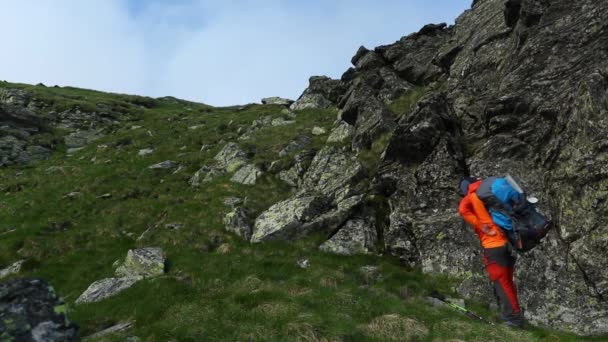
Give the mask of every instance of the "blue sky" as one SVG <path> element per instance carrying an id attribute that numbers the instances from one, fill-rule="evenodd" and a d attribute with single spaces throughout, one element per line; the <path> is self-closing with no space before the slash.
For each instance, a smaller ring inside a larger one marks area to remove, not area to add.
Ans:
<path id="1" fill-rule="evenodd" d="M 471 0 L 124 0 L 3 0 L 0 16 L 0 30 L 3 34 L 3 52 L 0 56 L 0 79 L 17 82 L 80 87 L 157 97 L 169 95 L 215 105 L 229 105 L 256 102 L 267 95 L 297 98 L 306 87 L 310 75 L 326 75 L 337 79 L 350 65 L 350 59 L 360 45 L 372 48 L 378 45 L 391 43 L 429 23 L 451 22 L 470 6 Z"/>

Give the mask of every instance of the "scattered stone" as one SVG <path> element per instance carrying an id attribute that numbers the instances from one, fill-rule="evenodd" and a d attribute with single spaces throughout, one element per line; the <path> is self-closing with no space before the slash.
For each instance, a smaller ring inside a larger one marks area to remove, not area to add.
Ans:
<path id="1" fill-rule="evenodd" d="M 262 104 L 267 105 L 276 105 L 289 106 L 296 101 L 292 101 L 294 100 L 278 97 L 267 97 L 269 98 L 264 98 L 261 100 Z"/>
<path id="2" fill-rule="evenodd" d="M 132 130 L 136 130 L 142 128 L 142 126 L 132 125 L 130 129 Z"/>
<path id="3" fill-rule="evenodd" d="M 309 259 L 301 258 L 303 259 L 298 259 L 296 262 L 297 266 L 303 269 L 306 269 L 310 267 L 310 263 Z"/>
<path id="4" fill-rule="evenodd" d="M 152 165 L 147 168 L 152 169 L 170 169 L 175 168 L 179 165 L 176 162 L 169 160 L 156 164 Z"/>
<path id="5" fill-rule="evenodd" d="M 327 133 L 326 129 L 316 126 L 312 129 L 312 131 L 311 133 L 316 136 L 323 135 Z"/>
<path id="6" fill-rule="evenodd" d="M 163 250 L 160 248 L 141 248 L 139 249 L 135 249 L 129 250 L 126 258 L 123 264 L 117 268 L 115 272 L 117 276 L 135 278 L 145 277 L 143 278 L 159 276 L 164 274 L 165 266 L 165 256 Z"/>
<path id="7" fill-rule="evenodd" d="M 377 234 L 375 225 L 367 220 L 361 219 L 351 219 L 330 239 L 320 246 L 320 250 L 342 255 L 367 254 L 373 251 L 377 242 Z"/>
<path id="8" fill-rule="evenodd" d="M 272 162 L 268 168 L 268 172 L 275 174 L 279 172 L 284 170 L 285 168 L 289 167 L 290 162 L 284 159 L 279 159 L 281 160 L 276 160 Z"/>
<path id="9" fill-rule="evenodd" d="M 25 262 L 25 260 L 21 260 L 16 262 L 9 266 L 5 268 L 0 270 L 0 279 L 6 278 L 7 277 L 11 275 L 18 274 L 21 270 L 22 266 Z"/>
<path id="10" fill-rule="evenodd" d="M 111 193 L 107 193 L 96 197 L 98 199 L 109 199 L 113 196 L 112 195 Z"/>
<path id="11" fill-rule="evenodd" d="M 139 156 L 145 156 L 153 153 L 154 151 L 154 149 L 150 148 L 147 148 L 139 150 L 138 155 Z"/>
<path id="12" fill-rule="evenodd" d="M 137 282 L 141 278 L 125 277 L 120 278 L 108 278 L 96 281 L 89 286 L 80 297 L 76 300 L 75 304 L 83 304 L 97 302 L 115 295 L 129 288 Z"/>
<path id="13" fill-rule="evenodd" d="M 0 284 L 0 341 L 25 341 L 66 342 L 78 341 L 76 325 L 70 323 L 65 314 L 66 310 L 65 304 L 58 298 L 52 287 L 43 280 L 35 279 L 15 279 Z"/>
<path id="14" fill-rule="evenodd" d="M 350 125 L 344 121 L 340 121 L 340 122 L 332 131 L 328 138 L 327 143 L 343 143 L 349 140 L 354 136 L 355 130 L 354 126 Z"/>
<path id="15" fill-rule="evenodd" d="M 107 335 L 124 332 L 132 328 L 134 324 L 133 322 L 127 322 L 123 323 L 120 323 L 103 330 L 96 333 L 87 337 L 85 337 L 85 340 L 91 340 L 103 337 Z"/>
<path id="16" fill-rule="evenodd" d="M 225 216 L 223 220 L 224 226 L 227 231 L 234 233 L 243 239 L 243 240 L 248 241 L 251 239 L 252 232 L 252 228 L 250 222 L 247 210 L 241 207 L 237 207 L 232 211 Z"/>
<path id="17" fill-rule="evenodd" d="M 277 118 L 272 120 L 271 125 L 274 127 L 278 127 L 285 126 L 293 124 L 295 124 L 295 121 L 293 120 L 286 120 L 282 118 Z"/>
<path id="18" fill-rule="evenodd" d="M 254 185 L 259 178 L 262 174 L 262 171 L 256 166 L 251 164 L 247 164 L 242 167 L 235 173 L 231 179 L 232 182 L 234 182 L 246 185 Z"/>
<path id="19" fill-rule="evenodd" d="M 196 125 L 188 127 L 189 130 L 196 130 L 205 126 L 206 125 Z"/>

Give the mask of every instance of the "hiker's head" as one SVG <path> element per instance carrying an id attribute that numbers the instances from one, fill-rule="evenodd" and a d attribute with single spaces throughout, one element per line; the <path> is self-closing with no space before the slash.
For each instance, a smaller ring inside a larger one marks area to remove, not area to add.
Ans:
<path id="1" fill-rule="evenodd" d="M 462 178 L 459 185 L 460 193 L 461 191 L 462 196 L 466 196 L 468 193 L 469 185 L 478 181 L 478 178 L 467 176 L 466 176 Z"/>

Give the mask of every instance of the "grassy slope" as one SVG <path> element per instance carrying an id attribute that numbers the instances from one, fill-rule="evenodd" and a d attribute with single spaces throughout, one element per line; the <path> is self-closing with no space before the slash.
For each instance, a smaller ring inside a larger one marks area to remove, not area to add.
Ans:
<path id="1" fill-rule="evenodd" d="M 569 335 L 536 329 L 520 332 L 474 322 L 449 310 L 430 307 L 422 298 L 432 288 L 449 293 L 453 281 L 443 277 L 434 277 L 403 269 L 392 258 L 377 256 L 342 257 L 320 253 L 317 249 L 319 238 L 299 242 L 250 245 L 223 231 L 221 220 L 226 209 L 221 200 L 229 196 L 248 197 L 248 206 L 257 214 L 277 201 L 289 196 L 289 187 L 268 174 L 255 186 L 241 186 L 229 181 L 230 175 L 223 176 L 195 191 L 187 183 L 188 177 L 214 156 L 223 145 L 222 141 L 237 141 L 236 129 L 263 115 L 281 116 L 279 107 L 251 105 L 244 108 L 215 108 L 193 103 L 175 103 L 76 89 L 18 86 L 35 91 L 37 97 L 52 101 L 54 109 L 74 105 L 73 100 L 82 108 L 94 108 L 97 103 L 121 104 L 130 119 L 115 133 L 99 140 L 70 157 L 59 151 L 49 160 L 28 167 L 0 169 L 0 268 L 25 257 L 28 261 L 21 276 L 36 276 L 49 280 L 67 302 L 69 318 L 79 323 L 83 337 L 120 321 L 135 320 L 137 325 L 127 334 L 141 337 L 144 341 L 261 340 L 381 340 L 389 337 L 402 338 L 398 327 L 379 324 L 384 336 L 374 332 L 378 327 L 369 323 L 375 318 L 389 313 L 417 319 L 429 328 L 428 342 L 458 338 L 465 340 L 532 340 L 573 341 L 579 339 Z M 117 296 L 95 304 L 76 306 L 73 302 L 94 280 L 113 276 L 112 262 L 124 258 L 129 248 L 160 245 L 166 252 L 170 263 L 169 273 L 161 278 L 143 281 Z M 336 112 L 328 110 L 300 112 L 296 125 L 258 130 L 255 139 L 258 153 L 254 161 L 261 164 L 278 158 L 278 151 L 299 133 L 309 133 L 313 126 L 331 127 Z M 147 166 L 169 159 L 179 162 L 185 169 L 176 174 L 166 171 L 148 170 Z M 380 269 L 384 280 L 372 283 L 357 270 L 363 265 L 377 265 Z M 311 265 L 307 270 L 295 266 L 299 258 L 309 258 Z M 139 149 L 153 147 L 156 152 L 146 157 L 137 156 Z M 180 223 L 184 227 L 174 232 L 163 228 L 166 223 Z M 65 199 L 63 195 L 76 191 L 82 193 L 78 199 Z M 150 227 L 155 227 L 141 242 L 135 239 Z M 314 147 L 319 148 L 326 136 L 315 138 Z M 105 339 L 123 341 L 125 335 L 118 334 Z M 492 316 L 487 309 L 473 305 L 481 313 Z M 211 145 L 211 150 L 201 153 L 201 145 Z M 111 192 L 110 200 L 96 197 Z M 60 168 L 52 172 L 46 172 L 52 166 Z M 187 127 L 203 125 L 195 131 Z M 248 141 L 243 147 L 252 148 Z"/>

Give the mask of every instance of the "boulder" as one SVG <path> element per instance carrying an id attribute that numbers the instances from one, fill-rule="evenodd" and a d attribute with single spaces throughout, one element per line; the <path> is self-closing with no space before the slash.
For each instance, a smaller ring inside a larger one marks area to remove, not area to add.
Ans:
<path id="1" fill-rule="evenodd" d="M 273 240 L 289 240 L 304 236 L 309 232 L 302 229 L 302 224 L 316 217 L 326 209 L 327 202 L 325 198 L 314 194 L 308 195 L 301 195 L 275 204 L 262 214 L 256 219 L 251 240 L 252 243 L 256 243 Z"/>
<path id="2" fill-rule="evenodd" d="M 235 143 L 232 142 L 225 145 L 223 149 L 213 158 L 218 164 L 219 167 L 224 169 L 228 172 L 234 172 L 240 168 L 240 167 L 248 162 L 248 158 L 246 153 Z"/>
<path id="3" fill-rule="evenodd" d="M 267 97 L 269 98 L 264 98 L 261 100 L 262 104 L 267 105 L 274 105 L 289 106 L 296 101 L 292 101 L 294 100 L 278 97 Z"/>
<path id="4" fill-rule="evenodd" d="M 247 210 L 241 207 L 236 207 L 230 213 L 226 214 L 223 220 L 224 226 L 226 230 L 237 235 L 243 239 L 243 240 L 248 241 L 251 239 L 252 232 L 252 228 L 250 222 Z"/>
<path id="5" fill-rule="evenodd" d="M 252 164 L 246 164 L 239 169 L 233 176 L 231 179 L 232 182 L 234 182 L 246 185 L 255 185 L 256 181 L 263 175 L 262 171 L 256 166 Z"/>
<path id="6" fill-rule="evenodd" d="M 119 266 L 116 270 L 116 275 L 120 277 L 143 278 L 159 276 L 164 274 L 165 268 L 165 256 L 163 250 L 160 248 L 142 248 L 136 249 L 129 250 L 127 256 L 122 265 Z"/>
<path id="7" fill-rule="evenodd" d="M 355 127 L 343 121 L 339 121 L 339 122 L 332 130 L 327 140 L 327 143 L 344 143 L 349 141 L 353 136 L 355 132 Z"/>
<path id="8" fill-rule="evenodd" d="M 332 237 L 320 246 L 321 251 L 329 252 L 342 255 L 367 254 L 375 250 L 375 247 L 378 239 L 376 229 L 374 223 L 364 219 L 351 219 Z"/>
<path id="9" fill-rule="evenodd" d="M 84 304 L 97 302 L 115 295 L 133 286 L 141 278 L 127 277 L 122 277 L 120 278 L 108 278 L 96 281 L 89 286 L 80 296 L 76 301 L 76 304 Z"/>
<path id="10" fill-rule="evenodd" d="M 51 342 L 78 341 L 77 328 L 74 324 L 70 323 L 65 314 L 66 310 L 65 304 L 58 298 L 52 287 L 42 280 L 36 279 L 15 279 L 0 284 L 0 341 L 28 341 Z"/>

